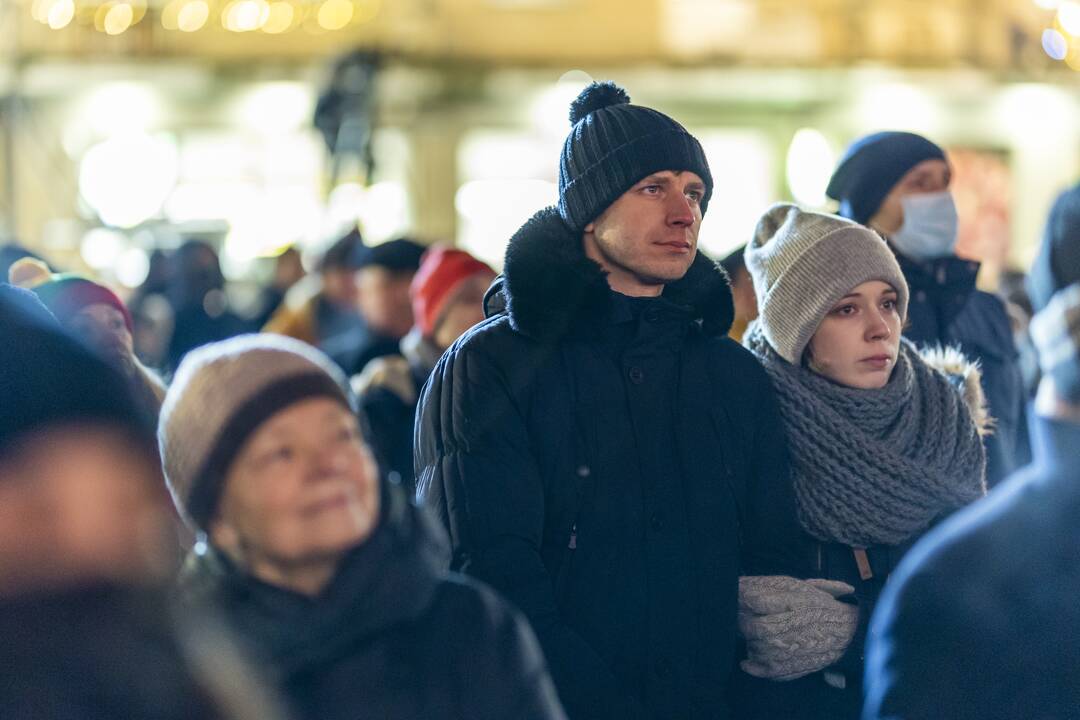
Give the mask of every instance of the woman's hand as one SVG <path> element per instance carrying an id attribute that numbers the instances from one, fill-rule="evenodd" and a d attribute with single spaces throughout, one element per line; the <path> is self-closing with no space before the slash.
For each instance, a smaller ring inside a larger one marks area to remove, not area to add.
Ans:
<path id="1" fill-rule="evenodd" d="M 801 580 L 786 576 L 745 576 L 740 578 L 738 627 L 747 644 L 748 658 L 740 663 L 744 671 L 753 676 L 779 680 L 792 680 L 823 669 L 833 664 L 843 655 L 856 631 L 859 614 L 858 606 L 837 599 L 854 592 L 854 588 L 843 582 L 820 579 Z"/>

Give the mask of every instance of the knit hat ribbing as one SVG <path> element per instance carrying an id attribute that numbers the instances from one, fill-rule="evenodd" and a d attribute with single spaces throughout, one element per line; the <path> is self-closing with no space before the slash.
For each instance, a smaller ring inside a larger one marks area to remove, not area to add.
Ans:
<path id="1" fill-rule="evenodd" d="M 746 249 L 745 260 L 753 281 L 760 312 L 760 322 L 766 338 L 779 355 L 792 364 L 799 364 L 804 350 L 823 319 L 836 302 L 860 284 L 873 280 L 885 281 L 896 290 L 898 311 L 902 320 L 907 317 L 908 287 L 895 257 L 882 238 L 870 229 L 838 216 L 805 211 L 790 203 L 780 203 L 771 207 L 758 222 L 754 237 Z"/>
<path id="2" fill-rule="evenodd" d="M 905 174 L 918 163 L 930 159 L 945 159 L 944 149 L 925 138 L 914 133 L 889 131 L 876 133 L 860 138 L 850 145 L 833 174 L 826 190 L 827 196 L 840 202 L 839 215 L 863 224 L 867 223 L 876 213 L 884 199 Z"/>
<path id="3" fill-rule="evenodd" d="M 262 422 L 291 404 L 314 397 L 330 397 L 353 409 L 344 374 L 325 355 L 304 343 L 282 336 L 262 334 L 241 336 L 201 347 L 187 354 L 179 367 L 161 408 L 158 438 L 167 481 L 177 507 L 199 527 L 205 530 L 215 511 L 228 470 L 244 443 Z"/>
<path id="4" fill-rule="evenodd" d="M 653 109 L 632 104 L 624 89 L 610 82 L 594 83 L 584 89 L 571 106 L 570 118 L 573 128 L 565 141 L 560 160 L 558 211 L 565 223 L 575 232 L 580 232 L 628 189 L 647 175 L 665 170 L 695 172 L 705 184 L 706 190 L 700 204 L 704 215 L 713 189 L 713 182 L 706 157 L 700 143 L 672 118 Z"/>

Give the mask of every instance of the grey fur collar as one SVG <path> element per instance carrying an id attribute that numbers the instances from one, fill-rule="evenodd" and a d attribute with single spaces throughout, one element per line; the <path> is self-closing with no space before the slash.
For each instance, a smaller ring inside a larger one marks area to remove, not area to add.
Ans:
<path id="1" fill-rule="evenodd" d="M 609 303 L 610 293 L 604 272 L 599 265 L 585 256 L 581 236 L 570 231 L 553 207 L 539 211 L 511 238 L 505 256 L 504 272 L 488 292 L 485 302 L 485 313 L 490 316 L 506 310 L 514 330 L 536 339 L 550 341 L 564 336 L 583 318 L 595 315 Z M 683 278 L 666 286 L 662 296 L 675 303 L 690 308 L 708 335 L 723 335 L 729 330 L 734 315 L 732 298 L 726 275 L 718 265 L 700 252 Z"/>

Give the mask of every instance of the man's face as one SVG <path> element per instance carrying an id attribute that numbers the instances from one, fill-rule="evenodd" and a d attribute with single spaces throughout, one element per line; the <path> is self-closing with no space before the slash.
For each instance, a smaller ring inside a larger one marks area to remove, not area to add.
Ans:
<path id="1" fill-rule="evenodd" d="M 930 159 L 918 163 L 901 178 L 885 198 L 873 217 L 869 220 L 868 225 L 886 235 L 891 235 L 900 230 L 904 219 L 903 214 L 902 199 L 907 196 L 921 194 L 941 192 L 948 189 L 951 181 L 951 169 L 945 161 L 940 159 Z"/>
<path id="2" fill-rule="evenodd" d="M 409 290 L 415 272 L 407 271 L 392 271 L 386 268 L 375 266 L 369 266 L 360 270 L 357 274 L 359 309 L 369 328 L 377 332 L 391 337 L 400 338 L 407 334 L 413 323 L 412 307 Z"/>
<path id="3" fill-rule="evenodd" d="M 613 290 L 629 296 L 655 296 L 661 293 L 665 284 L 683 278 L 696 256 L 698 234 L 702 217 L 700 203 L 706 192 L 705 184 L 699 176 L 689 171 L 661 171 L 643 178 L 623 194 L 594 221 L 585 227 L 583 240 L 587 257 L 599 263 L 608 273 L 608 281 Z"/>

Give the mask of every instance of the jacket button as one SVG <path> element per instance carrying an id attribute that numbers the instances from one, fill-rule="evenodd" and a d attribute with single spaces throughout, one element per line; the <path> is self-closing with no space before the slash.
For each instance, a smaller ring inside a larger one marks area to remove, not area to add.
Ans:
<path id="1" fill-rule="evenodd" d="M 581 478 L 588 478 L 591 474 L 591 469 L 586 465 L 580 465 L 576 470 L 577 476 Z"/>
<path id="2" fill-rule="evenodd" d="M 629 367 L 628 375 L 631 382 L 635 384 L 641 384 L 644 380 L 644 371 L 639 367 L 635 366 L 630 368 Z"/>
<path id="3" fill-rule="evenodd" d="M 650 519 L 650 527 L 654 532 L 658 532 L 662 530 L 664 526 L 664 522 L 662 516 L 658 514 L 653 514 Z"/>

